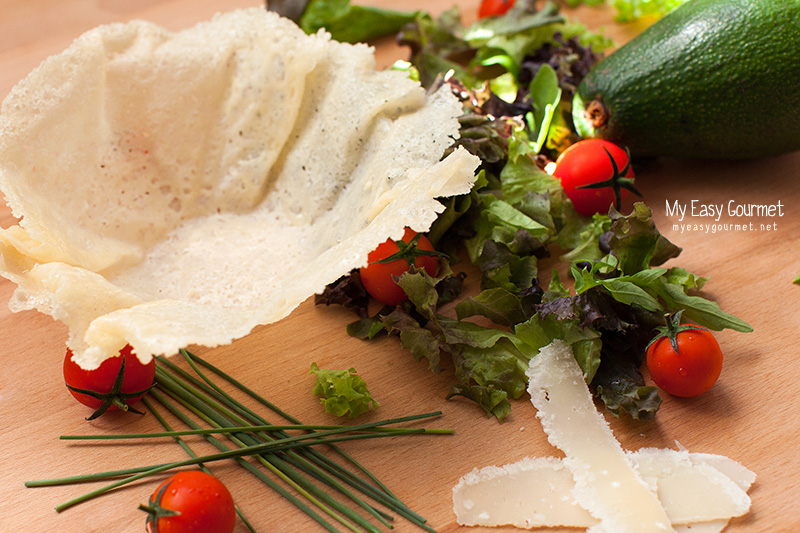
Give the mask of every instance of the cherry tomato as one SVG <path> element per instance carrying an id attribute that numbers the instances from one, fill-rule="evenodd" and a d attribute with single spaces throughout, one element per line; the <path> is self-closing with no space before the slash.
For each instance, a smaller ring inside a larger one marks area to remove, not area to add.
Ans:
<path id="1" fill-rule="evenodd" d="M 146 530 L 151 533 L 229 533 L 233 531 L 236 520 L 236 512 L 232 496 L 227 488 L 218 478 L 199 470 L 190 470 L 176 473 L 159 485 L 150 498 L 147 506 L 141 504 L 140 508 L 148 513 Z"/>
<path id="2" fill-rule="evenodd" d="M 409 262 L 413 260 L 414 266 L 418 269 L 424 269 L 430 276 L 434 276 L 438 268 L 438 261 L 433 245 L 425 236 L 406 228 L 402 239 L 402 243 L 411 243 L 417 237 L 417 241 L 402 252 L 396 242 L 390 239 L 380 245 L 368 255 L 368 265 L 360 269 L 360 277 L 366 291 L 375 299 L 387 305 L 396 305 L 406 300 L 407 296 L 401 287 L 396 283 L 395 278 L 409 270 Z M 396 260 L 384 263 L 377 262 L 396 255 L 400 256 Z"/>
<path id="3" fill-rule="evenodd" d="M 480 5 L 478 13 L 478 18 L 484 18 L 492 16 L 497 16 L 505 14 L 514 4 L 516 0 L 483 0 Z"/>
<path id="4" fill-rule="evenodd" d="M 682 397 L 692 397 L 704 393 L 714 385 L 721 373 L 723 362 L 723 356 L 718 343 L 714 337 L 708 330 L 692 324 L 675 327 L 672 332 L 663 334 L 655 338 L 647 348 L 647 366 L 653 380 L 660 388 L 669 394 Z M 673 339 L 677 347 L 677 352 L 673 344 Z"/>
<path id="5" fill-rule="evenodd" d="M 138 413 L 138 411 L 130 406 L 139 400 L 153 385 L 155 374 L 155 361 L 151 360 L 147 365 L 143 365 L 132 351 L 132 347 L 128 344 L 120 351 L 120 355 L 105 360 L 99 367 L 93 370 L 85 370 L 72 360 L 73 353 L 68 348 L 63 365 L 63 371 L 65 382 L 72 395 L 80 402 L 96 411 L 88 420 L 95 419 L 109 409 L 129 410 Z M 123 379 L 119 379 L 121 373 Z"/>
<path id="6" fill-rule="evenodd" d="M 630 166 L 627 152 L 613 143 L 600 139 L 585 139 L 575 143 L 562 152 L 557 159 L 553 175 L 561 180 L 562 187 L 578 213 L 585 216 L 591 216 L 596 213 L 607 214 L 612 204 L 619 210 L 629 191 L 639 194 L 633 186 L 634 172 Z M 600 188 L 592 188 L 598 184 Z"/>

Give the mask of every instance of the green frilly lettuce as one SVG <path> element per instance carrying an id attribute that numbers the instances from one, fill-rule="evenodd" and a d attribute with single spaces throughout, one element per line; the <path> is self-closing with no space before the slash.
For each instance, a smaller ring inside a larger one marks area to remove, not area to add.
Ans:
<path id="1" fill-rule="evenodd" d="M 371 407 L 375 410 L 379 405 L 370 393 L 363 378 L 359 376 L 353 368 L 346 370 L 340 370 L 320 369 L 316 363 L 312 363 L 310 373 L 315 374 L 316 379 L 313 391 L 315 395 L 319 397 L 325 411 L 338 417 L 347 415 L 351 419 L 369 411 Z"/>

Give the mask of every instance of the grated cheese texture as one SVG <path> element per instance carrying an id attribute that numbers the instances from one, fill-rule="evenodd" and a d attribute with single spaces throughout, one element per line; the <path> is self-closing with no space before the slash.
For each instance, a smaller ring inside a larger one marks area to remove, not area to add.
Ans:
<path id="1" fill-rule="evenodd" d="M 144 363 L 154 354 L 171 354 L 188 345 L 217 346 L 248 334 L 256 325 L 272 323 L 288 315 L 297 305 L 351 269 L 365 265 L 368 253 L 388 237 L 401 238 L 405 226 L 424 232 L 444 208 L 437 198 L 469 192 L 479 160 L 461 148 L 441 159 L 457 132 L 461 105 L 447 88 L 429 94 L 399 71 L 376 71 L 372 48 L 335 42 L 324 32 L 308 36 L 292 22 L 260 7 L 222 14 L 176 34 L 144 21 L 102 26 L 83 34 L 64 52 L 46 60 L 8 94 L 0 113 L 0 187 L 20 224 L 0 230 L 0 273 L 19 285 L 9 305 L 13 311 L 37 309 L 65 323 L 70 330 L 68 343 L 81 367 L 94 368 L 129 342 Z"/>

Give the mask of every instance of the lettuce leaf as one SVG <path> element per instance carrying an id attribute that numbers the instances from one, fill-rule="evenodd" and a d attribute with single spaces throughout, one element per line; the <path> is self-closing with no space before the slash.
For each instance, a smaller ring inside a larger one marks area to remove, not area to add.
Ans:
<path id="1" fill-rule="evenodd" d="M 645 269 L 652 265 L 660 265 L 672 258 L 677 257 L 682 250 L 663 237 L 657 229 L 652 219 L 652 211 L 644 203 L 636 202 L 632 214 L 624 216 L 612 208 L 610 215 L 612 222 L 607 243 L 618 263 L 618 269 L 627 274 L 633 274 Z"/>
<path id="2" fill-rule="evenodd" d="M 351 419 L 369 411 L 371 407 L 375 409 L 379 407 L 378 403 L 372 396 L 367 388 L 365 381 L 356 373 L 355 369 L 341 370 L 320 369 L 315 361 L 311 366 L 310 373 L 316 375 L 316 380 L 313 391 L 320 399 L 325 411 L 338 417 L 348 415 Z"/>
<path id="3" fill-rule="evenodd" d="M 509 333 L 497 328 L 481 326 L 470 322 L 445 317 L 438 312 L 440 302 L 437 287 L 441 279 L 429 277 L 423 270 L 402 275 L 398 282 L 410 297 L 411 306 L 397 306 L 391 313 L 380 317 L 387 333 L 399 335 L 403 347 L 409 351 L 417 361 L 427 359 L 431 370 L 438 373 L 443 370 L 443 358 L 448 358 L 455 371 L 455 380 L 447 397 L 463 396 L 474 401 L 484 409 L 489 416 L 494 416 L 501 420 L 509 414 L 511 407 L 509 399 L 519 398 L 525 390 L 526 385 L 525 374 L 528 358 L 520 352 Z"/>

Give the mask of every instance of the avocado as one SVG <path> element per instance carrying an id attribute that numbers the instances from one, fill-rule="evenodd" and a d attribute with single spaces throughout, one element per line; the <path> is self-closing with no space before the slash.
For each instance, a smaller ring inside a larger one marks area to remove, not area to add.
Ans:
<path id="1" fill-rule="evenodd" d="M 627 147 L 634 157 L 667 156 L 720 159 L 752 158 L 778 155 L 800 149 L 800 0 L 691 0 L 676 8 L 630 41 L 596 64 L 578 86 L 573 103 L 573 119 L 579 136 L 603 138 Z"/>

